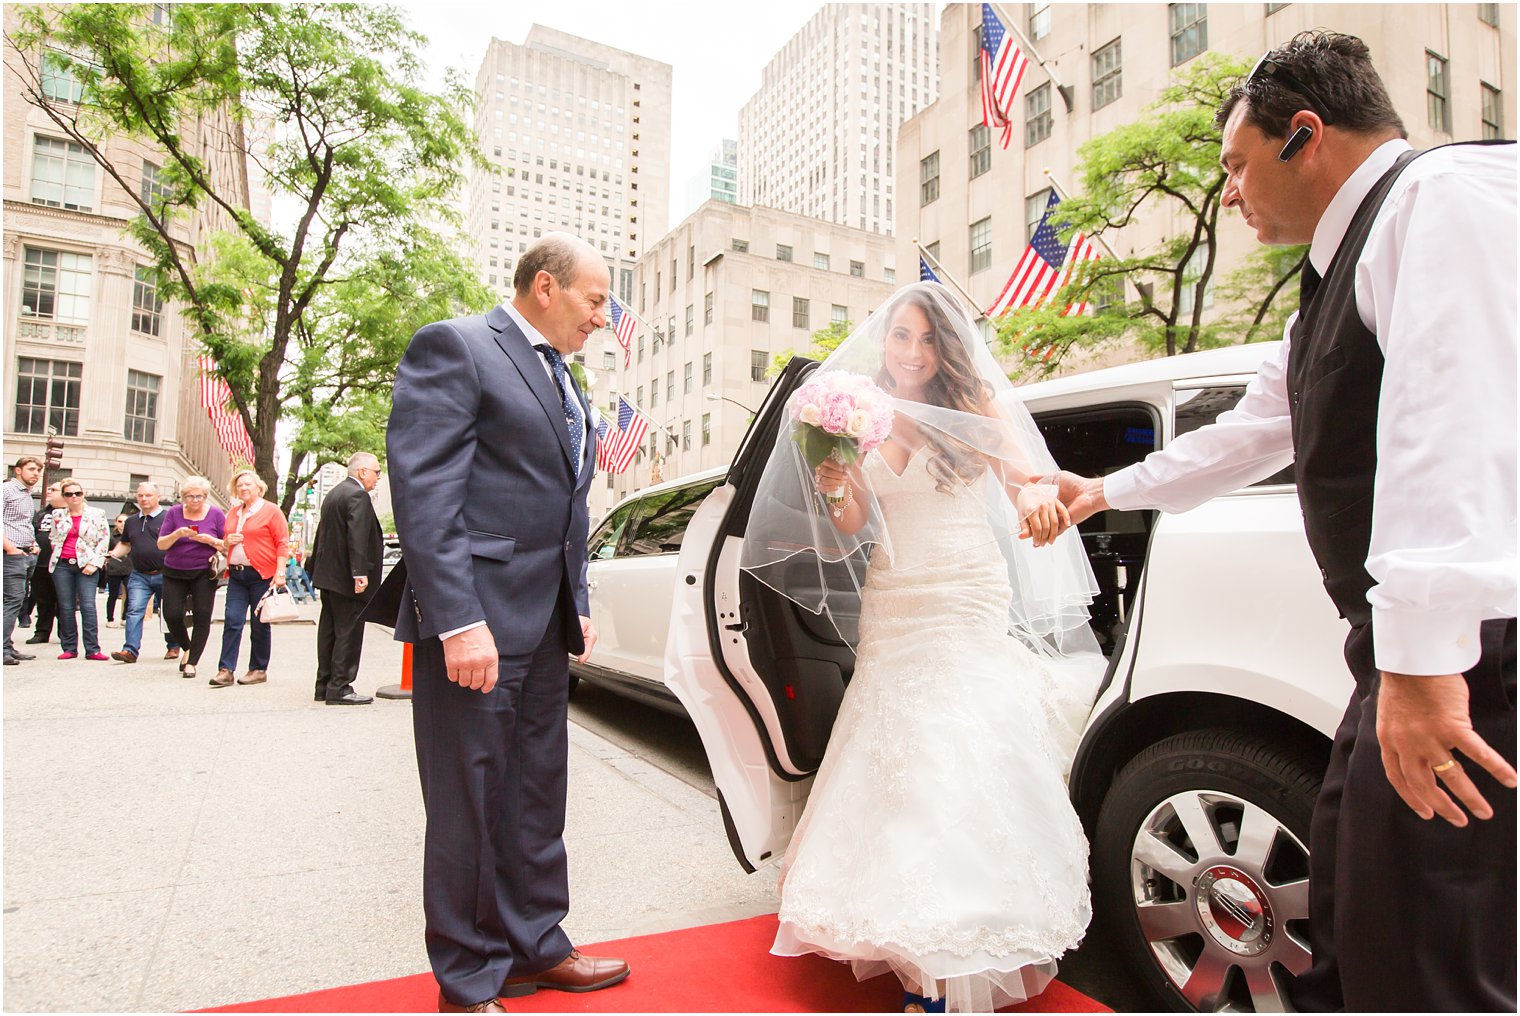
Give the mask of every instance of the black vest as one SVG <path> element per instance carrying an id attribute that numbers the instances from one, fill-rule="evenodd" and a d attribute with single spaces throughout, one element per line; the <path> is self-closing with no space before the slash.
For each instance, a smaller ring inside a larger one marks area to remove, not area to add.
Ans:
<path id="1" fill-rule="evenodd" d="M 1341 615 L 1354 625 L 1370 624 L 1372 610 L 1365 596 L 1374 583 L 1366 568 L 1372 525 L 1374 482 L 1377 464 L 1377 423 L 1384 359 L 1375 335 L 1362 324 L 1355 304 L 1355 270 L 1373 224 L 1395 180 L 1419 153 L 1405 152 L 1377 182 L 1359 206 L 1322 281 L 1314 284 L 1312 265 L 1305 264 L 1299 317 L 1292 328 L 1287 376 L 1297 484 L 1309 545 L 1318 563 L 1327 590 Z"/>

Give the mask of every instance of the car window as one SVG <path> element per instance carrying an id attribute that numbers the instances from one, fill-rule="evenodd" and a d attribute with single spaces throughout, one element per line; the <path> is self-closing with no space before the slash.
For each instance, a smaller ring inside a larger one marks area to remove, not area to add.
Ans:
<path id="1" fill-rule="evenodd" d="M 644 498 L 637 502 L 637 509 L 625 554 L 629 556 L 675 553 L 680 550 L 686 528 L 697 507 L 722 480 L 715 479 L 691 486 L 679 488 Z"/>
<path id="2" fill-rule="evenodd" d="M 619 508 L 608 516 L 598 527 L 588 543 L 588 559 L 593 561 L 607 559 L 617 556 L 619 545 L 637 502 L 633 502 Z"/>
<path id="3" fill-rule="evenodd" d="M 1229 384 L 1196 389 L 1182 389 L 1177 391 L 1174 419 L 1174 434 L 1178 437 L 1212 423 L 1223 413 L 1235 407 L 1243 396 L 1246 389 L 1244 384 Z M 1258 486 L 1289 484 L 1296 483 L 1292 465 L 1251 485 Z"/>

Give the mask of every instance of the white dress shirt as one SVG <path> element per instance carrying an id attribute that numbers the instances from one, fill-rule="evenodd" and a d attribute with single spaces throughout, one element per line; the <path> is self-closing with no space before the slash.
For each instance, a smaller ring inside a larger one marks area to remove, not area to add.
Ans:
<path id="1" fill-rule="evenodd" d="M 1482 620 L 1516 617 L 1517 158 L 1515 145 L 1448 147 L 1419 156 L 1400 175 L 1382 206 L 1356 265 L 1355 296 L 1360 319 L 1376 336 L 1385 359 L 1379 406 L 1372 534 L 1368 561 L 1376 663 L 1382 671 L 1421 675 L 1460 674 L 1478 662 Z M 1292 315 L 1278 356 L 1266 362 L 1237 407 L 1137 464 L 1106 477 L 1104 491 L 1110 506 L 1122 509 L 1153 507 L 1176 513 L 1270 475 L 1293 460 L 1286 376 Z M 1362 200 L 1409 144 L 1397 139 L 1377 148 L 1340 188 L 1317 225 L 1308 258 L 1323 276 Z"/>

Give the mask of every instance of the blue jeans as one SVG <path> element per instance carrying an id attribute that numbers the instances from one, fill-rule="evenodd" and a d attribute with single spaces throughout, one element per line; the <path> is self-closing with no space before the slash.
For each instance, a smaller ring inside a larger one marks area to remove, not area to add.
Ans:
<path id="1" fill-rule="evenodd" d="M 30 553 L 22 555 L 5 555 L 3 565 L 3 651 L 6 658 L 13 656 L 15 651 L 12 641 L 12 634 L 21 611 L 27 588 L 37 561 L 37 556 Z"/>
<path id="2" fill-rule="evenodd" d="M 243 628 L 247 622 L 251 625 L 249 669 L 262 671 L 268 668 L 271 653 L 272 627 L 253 615 L 250 623 L 249 616 L 273 581 L 262 578 L 254 567 L 230 567 L 225 600 L 224 633 L 218 668 L 230 671 L 236 670 Z"/>
<path id="3" fill-rule="evenodd" d="M 148 604 L 151 598 L 161 601 L 163 589 L 163 576 L 159 574 L 149 575 L 134 571 L 126 579 L 125 638 L 123 649 L 136 655 L 140 653 L 143 626 Z M 165 633 L 166 648 L 177 648 L 178 644 L 173 635 Z"/>
<path id="4" fill-rule="evenodd" d="M 58 625 L 61 648 L 65 652 L 78 652 L 81 628 L 85 655 L 100 653 L 97 625 L 97 597 L 99 589 L 99 574 L 85 575 L 76 563 L 60 560 L 53 572 L 53 580 L 58 596 Z M 75 616 L 76 608 L 79 615 L 77 623 Z"/>

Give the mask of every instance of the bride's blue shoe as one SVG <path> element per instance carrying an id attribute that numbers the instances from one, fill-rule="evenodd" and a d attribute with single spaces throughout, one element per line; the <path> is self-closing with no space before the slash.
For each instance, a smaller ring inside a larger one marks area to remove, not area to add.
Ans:
<path id="1" fill-rule="evenodd" d="M 903 1010 L 905 1012 L 946 1013 L 946 998 L 930 999 L 925 996 L 905 991 Z"/>

